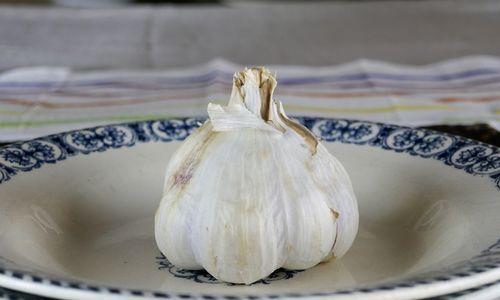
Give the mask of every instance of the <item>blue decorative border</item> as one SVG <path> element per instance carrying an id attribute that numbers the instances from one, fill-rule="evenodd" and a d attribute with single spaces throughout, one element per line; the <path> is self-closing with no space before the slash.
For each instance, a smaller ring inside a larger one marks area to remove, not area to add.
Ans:
<path id="1" fill-rule="evenodd" d="M 500 191 L 500 149 L 480 142 L 427 130 L 415 129 L 371 122 L 337 119 L 299 117 L 295 118 L 323 140 L 351 144 L 366 145 L 435 160 L 473 175 L 489 177 Z M 175 140 L 183 140 L 206 119 L 203 118 L 186 118 L 182 119 L 150 121 L 104 126 L 53 135 L 29 141 L 17 143 L 0 148 L 0 184 L 11 179 L 20 172 L 29 172 L 46 164 L 53 164 L 73 156 L 132 146 L 139 143 L 156 142 L 167 142 Z M 16 279 L 58 287 L 115 295 L 152 297 L 157 298 L 180 298 L 185 299 L 200 298 L 210 300 L 218 298 L 228 300 L 251 299 L 298 298 L 304 297 L 341 295 L 358 293 L 367 294 L 379 291 L 387 291 L 427 285 L 475 275 L 500 267 L 500 240 L 471 259 L 460 263 L 440 271 L 405 280 L 379 285 L 320 293 L 306 294 L 254 295 L 239 296 L 233 295 L 216 296 L 212 295 L 172 294 L 151 291 L 135 290 L 89 285 L 85 283 L 62 280 L 38 275 L 34 272 L 2 267 L 5 263 L 0 262 L 0 274 Z"/>
<path id="2" fill-rule="evenodd" d="M 500 148 L 468 139 L 428 130 L 411 128 L 385 124 L 337 119 L 323 119 L 302 117 L 297 119 L 303 124 L 312 130 L 315 135 L 326 141 L 352 144 L 367 145 L 398 152 L 403 152 L 411 155 L 438 160 L 449 166 L 463 170 L 471 175 L 489 176 L 500 190 Z"/>

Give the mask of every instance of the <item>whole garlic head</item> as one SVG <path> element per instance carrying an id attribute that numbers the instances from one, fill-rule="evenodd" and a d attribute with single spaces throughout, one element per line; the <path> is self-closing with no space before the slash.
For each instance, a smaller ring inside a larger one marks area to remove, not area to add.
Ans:
<path id="1" fill-rule="evenodd" d="M 282 104 L 272 97 L 277 81 L 266 68 L 251 68 L 235 74 L 231 98 L 227 106 L 208 104 L 209 120 L 188 137 L 173 156 L 166 170 L 164 193 L 155 218 L 155 236 L 158 247 L 170 262 L 179 268 L 192 269 L 205 269 L 217 279 L 228 282 L 249 284 L 267 276 L 280 267 L 291 269 L 306 269 L 331 258 L 343 256 L 352 245 L 358 229 L 358 212 L 357 203 L 348 174 L 338 160 L 331 155 L 309 130 L 288 118 L 283 110 Z"/>

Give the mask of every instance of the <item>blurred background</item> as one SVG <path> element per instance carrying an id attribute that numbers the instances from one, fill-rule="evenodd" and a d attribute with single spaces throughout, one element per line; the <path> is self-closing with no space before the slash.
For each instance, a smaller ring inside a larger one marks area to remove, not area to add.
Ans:
<path id="1" fill-rule="evenodd" d="M 428 126 L 499 144 L 498 135 L 500 108 L 500 0 L 347 1 L 202 1 L 64 0 L 1 0 L 0 8 L 0 141 L 12 141 L 88 126 L 153 118 L 205 115 L 207 102 L 225 102 L 230 89 L 232 72 L 244 66 L 269 65 L 278 71 L 279 86 L 277 93 L 291 114 L 335 117 L 387 122 L 410 126 Z"/>
<path id="2" fill-rule="evenodd" d="M 241 64 L 284 64 L 324 66 L 349 62 L 361 58 L 366 58 L 406 64 L 427 64 L 447 59 L 470 55 L 500 55 L 500 1 L 492 0 L 367 1 L 137 1 L 113 0 L 63 0 L 47 1 L 5 0 L 0 10 L 0 69 L 44 64 L 59 65 L 83 69 L 110 68 L 167 68 L 201 64 L 218 57 Z"/>

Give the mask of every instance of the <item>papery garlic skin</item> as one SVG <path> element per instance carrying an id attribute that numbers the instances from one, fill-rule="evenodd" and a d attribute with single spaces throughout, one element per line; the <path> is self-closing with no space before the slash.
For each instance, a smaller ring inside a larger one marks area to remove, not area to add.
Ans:
<path id="1" fill-rule="evenodd" d="M 331 258 L 343 256 L 351 246 L 357 233 L 359 216 L 356 200 L 349 177 L 343 167 L 306 128 L 286 117 L 281 104 L 272 98 L 276 82 L 269 71 L 263 68 L 252 68 L 236 74 L 232 94 L 228 106 L 208 104 L 209 120 L 187 138 L 169 162 L 166 172 L 163 196 L 155 217 L 155 236 L 158 247 L 171 263 L 178 267 L 188 269 L 205 269 L 217 279 L 229 282 L 249 284 L 267 276 L 280 267 L 291 269 L 306 269 Z"/>

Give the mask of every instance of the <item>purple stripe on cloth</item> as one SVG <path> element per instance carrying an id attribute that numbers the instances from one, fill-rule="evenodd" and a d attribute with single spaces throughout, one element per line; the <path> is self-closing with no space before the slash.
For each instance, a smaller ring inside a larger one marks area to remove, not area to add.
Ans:
<path id="1" fill-rule="evenodd" d="M 474 79 L 474 77 L 489 75 L 500 75 L 500 69 L 476 69 L 447 74 L 435 75 L 422 75 L 390 74 L 375 72 L 358 73 L 339 75 L 315 76 L 303 76 L 297 77 L 279 78 L 281 85 L 293 85 L 323 83 L 336 83 L 378 80 L 424 82 L 442 83 L 464 79 Z M 133 78 L 121 79 L 76 80 L 63 83 L 65 88 L 72 87 L 100 86 L 127 87 L 131 85 L 148 84 L 157 84 L 162 85 L 166 84 L 181 85 L 200 83 L 207 83 L 219 80 L 231 82 L 232 74 L 227 72 L 217 70 L 198 75 L 166 78 L 161 77 L 148 79 L 141 78 L 137 81 L 133 81 Z M 5 81 L 0 83 L 0 88 L 50 88 L 59 82 L 49 81 L 17 82 L 11 82 Z"/>

